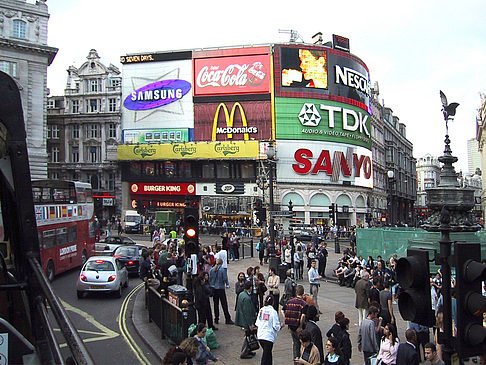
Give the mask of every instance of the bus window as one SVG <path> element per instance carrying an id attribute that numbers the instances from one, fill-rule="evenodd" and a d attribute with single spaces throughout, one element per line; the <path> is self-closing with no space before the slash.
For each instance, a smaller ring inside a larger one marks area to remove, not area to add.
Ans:
<path id="1" fill-rule="evenodd" d="M 38 187 L 33 187 L 33 195 L 34 203 L 41 203 L 42 199 L 42 189 Z"/>
<path id="2" fill-rule="evenodd" d="M 67 237 L 68 243 L 73 243 L 77 242 L 77 226 L 69 226 L 68 229 L 67 233 Z"/>
<path id="3" fill-rule="evenodd" d="M 52 201 L 51 196 L 51 189 L 46 187 L 43 187 L 42 190 L 42 194 L 41 198 L 43 202 L 50 202 Z"/>
<path id="4" fill-rule="evenodd" d="M 85 189 L 86 195 L 86 202 L 89 203 L 93 203 L 92 190 L 90 189 Z"/>
<path id="5" fill-rule="evenodd" d="M 43 232 L 43 240 L 44 248 L 50 248 L 55 246 L 56 242 L 56 234 L 55 229 L 51 229 L 53 230 L 47 230 Z"/>
<path id="6" fill-rule="evenodd" d="M 66 226 L 62 228 L 58 228 L 56 231 L 57 236 L 56 239 L 56 243 L 58 246 L 63 245 L 67 243 L 67 238 L 68 238 Z"/>
<path id="7" fill-rule="evenodd" d="M 77 188 L 77 203 L 86 203 L 86 196 L 85 189 L 83 188 Z"/>

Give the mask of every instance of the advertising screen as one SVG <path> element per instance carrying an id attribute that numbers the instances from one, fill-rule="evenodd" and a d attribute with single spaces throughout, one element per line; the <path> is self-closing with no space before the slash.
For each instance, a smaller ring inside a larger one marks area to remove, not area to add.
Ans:
<path id="1" fill-rule="evenodd" d="M 270 92 L 270 57 L 267 53 L 262 55 L 253 55 L 224 57 L 202 58 L 194 60 L 194 86 L 195 84 L 194 96 L 202 96 L 226 94 L 257 94 Z"/>
<path id="2" fill-rule="evenodd" d="M 280 46 L 275 53 L 275 86 L 276 96 L 324 99 L 347 103 L 361 108 L 371 112 L 370 105 L 371 88 L 368 68 L 360 59 L 353 55 L 339 50 L 325 47 L 309 46 L 305 47 L 301 46 Z"/>
<path id="3" fill-rule="evenodd" d="M 178 60 L 172 61 L 123 64 L 122 100 L 122 129 L 139 129 L 172 128 L 175 124 L 179 128 L 193 128 L 192 75 L 192 60 Z"/>
<path id="4" fill-rule="evenodd" d="M 275 103 L 276 127 L 276 138 L 293 140 L 297 139 L 336 142 L 356 145 L 371 149 L 371 117 L 365 110 L 348 104 L 340 103 L 327 100 L 294 98 L 276 98 Z"/>
<path id="5" fill-rule="evenodd" d="M 199 103 L 194 105 L 195 115 L 195 122 L 194 137 L 196 141 L 238 140 L 257 140 L 272 139 L 271 101 L 250 101 L 232 102 L 208 103 Z"/>
<path id="6" fill-rule="evenodd" d="M 304 144 L 300 141 L 277 141 L 276 149 L 278 158 L 277 175 L 278 182 L 325 184 L 331 184 L 357 186 L 369 188 L 373 188 L 372 163 L 372 152 L 368 149 L 358 146 L 340 143 L 309 141 Z"/>
<path id="7" fill-rule="evenodd" d="M 192 141 L 193 129 L 177 129 L 173 128 L 171 129 L 167 129 L 127 129 L 123 130 L 123 142 L 132 144 L 141 143 L 143 144 L 158 143 L 188 142 Z"/>

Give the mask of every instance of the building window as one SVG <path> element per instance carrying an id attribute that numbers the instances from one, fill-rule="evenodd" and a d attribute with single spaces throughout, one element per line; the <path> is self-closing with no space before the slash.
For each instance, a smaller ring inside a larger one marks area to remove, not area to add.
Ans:
<path id="1" fill-rule="evenodd" d="M 47 109 L 51 109 L 55 108 L 55 100 L 53 99 L 48 99 L 47 104 Z"/>
<path id="2" fill-rule="evenodd" d="M 86 127 L 86 138 L 99 138 L 100 136 L 100 128 L 98 124 L 88 124 Z"/>
<path id="3" fill-rule="evenodd" d="M 72 146 L 74 147 L 71 147 L 71 162 L 76 163 L 80 162 L 79 161 L 79 149 L 80 148 Z"/>
<path id="4" fill-rule="evenodd" d="M 116 112 L 117 110 L 117 99 L 115 98 L 109 98 L 108 101 L 109 112 Z"/>
<path id="5" fill-rule="evenodd" d="M 111 172 L 109 173 L 108 174 L 107 184 L 107 189 L 111 191 L 115 190 L 115 173 Z"/>
<path id="6" fill-rule="evenodd" d="M 222 162 L 217 164 L 216 175 L 217 173 L 217 178 L 230 178 L 230 166 L 228 162 Z"/>
<path id="7" fill-rule="evenodd" d="M 89 91 L 92 92 L 97 92 L 101 91 L 101 80 L 97 79 L 93 79 L 89 80 Z"/>
<path id="8" fill-rule="evenodd" d="M 90 113 L 94 113 L 99 111 L 100 104 L 100 100 L 98 99 L 89 99 L 87 105 L 86 104 L 87 112 Z"/>
<path id="9" fill-rule="evenodd" d="M 4 61 L 0 61 L 0 71 L 2 71 L 8 74 L 12 77 L 17 77 L 17 64 L 14 62 Z"/>
<path id="10" fill-rule="evenodd" d="M 59 151 L 59 147 L 52 147 L 51 150 L 51 162 L 59 162 L 59 156 L 60 152 Z"/>
<path id="11" fill-rule="evenodd" d="M 71 109 L 72 113 L 76 113 L 75 114 L 79 113 L 79 100 L 72 100 L 71 103 Z"/>
<path id="12" fill-rule="evenodd" d="M 13 23 L 13 37 L 18 38 L 26 39 L 26 24 L 24 21 L 20 20 L 14 20 Z"/>
<path id="13" fill-rule="evenodd" d="M 110 87 L 115 88 L 121 86 L 121 80 L 117 78 L 118 79 L 110 79 Z"/>
<path id="14" fill-rule="evenodd" d="M 55 124 L 53 124 L 49 127 L 51 127 L 51 138 L 54 139 L 59 139 L 59 125 Z"/>
<path id="15" fill-rule="evenodd" d="M 89 163 L 93 163 L 100 162 L 100 154 L 101 148 L 98 146 L 90 146 L 88 147 L 87 148 L 87 159 Z"/>
<path id="16" fill-rule="evenodd" d="M 109 123 L 108 126 L 108 134 L 109 138 L 115 138 L 116 140 L 116 124 L 114 123 Z"/>
<path id="17" fill-rule="evenodd" d="M 78 124 L 73 124 L 72 127 L 72 138 L 75 139 L 79 139 L 80 133 L 80 128 Z"/>
<path id="18" fill-rule="evenodd" d="M 55 179 L 55 180 L 59 179 L 59 176 L 58 172 L 49 172 L 49 179 Z"/>

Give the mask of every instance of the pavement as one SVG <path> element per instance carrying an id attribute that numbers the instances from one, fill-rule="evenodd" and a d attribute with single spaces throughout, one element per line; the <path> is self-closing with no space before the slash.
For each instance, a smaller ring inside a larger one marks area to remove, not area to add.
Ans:
<path id="1" fill-rule="evenodd" d="M 323 281 L 319 290 L 318 301 L 322 313 L 318 322 L 325 342 L 325 334 L 334 323 L 334 315 L 336 311 L 342 311 L 350 320 L 350 336 L 353 347 L 351 364 L 363 364 L 363 354 L 357 351 L 358 320 L 357 311 L 354 306 L 355 300 L 355 294 L 353 289 L 339 286 L 332 272 L 342 254 L 334 253 L 334 243 L 329 242 L 328 247 L 329 253 L 326 270 L 327 280 Z M 212 351 L 221 364 L 260 364 L 261 356 L 261 350 L 257 350 L 255 358 L 243 360 L 239 358 L 242 345 L 244 332 L 238 327 L 234 325 L 224 325 L 224 319 L 217 325 L 219 329 L 216 333 L 220 347 Z M 170 346 L 166 339 L 161 339 L 160 329 L 152 322 L 148 321 L 148 312 L 145 308 L 145 300 L 144 291 L 140 290 L 135 299 L 132 316 L 134 326 L 139 335 L 146 343 L 153 353 L 162 360 Z M 226 290 L 229 308 L 233 321 L 236 296 L 234 290 L 234 283 L 239 272 L 246 272 L 247 267 L 259 265 L 258 253 L 254 250 L 254 258 L 249 257 L 249 246 L 246 246 L 245 258 L 238 261 L 230 261 L 228 267 L 228 273 L 230 284 L 230 288 Z M 292 350 L 292 341 L 289 329 L 285 327 L 279 331 L 273 350 L 274 364 L 291 364 L 293 359 Z M 404 335 L 407 325 L 400 317 L 398 307 L 394 304 L 394 311 L 397 318 L 399 337 L 405 339 Z M 201 240 L 205 244 L 213 243 L 218 237 L 202 236 Z M 304 279 L 297 282 L 304 285 L 307 294 L 310 290 L 306 273 L 304 273 Z M 261 272 L 266 273 L 269 265 L 263 265 Z M 140 236 L 135 236 L 135 240 L 146 241 Z M 280 289 L 283 290 L 283 282 Z"/>

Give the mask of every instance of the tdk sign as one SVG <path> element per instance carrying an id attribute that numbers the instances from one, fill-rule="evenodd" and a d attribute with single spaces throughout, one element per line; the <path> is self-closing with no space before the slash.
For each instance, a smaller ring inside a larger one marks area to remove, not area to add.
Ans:
<path id="1" fill-rule="evenodd" d="M 126 98 L 124 102 L 124 107 L 131 110 L 147 110 L 157 108 L 161 106 L 166 105 L 181 99 L 186 94 L 190 91 L 191 87 L 190 83 L 184 80 L 176 79 L 169 80 L 165 80 L 146 85 L 134 91 L 129 95 Z"/>

